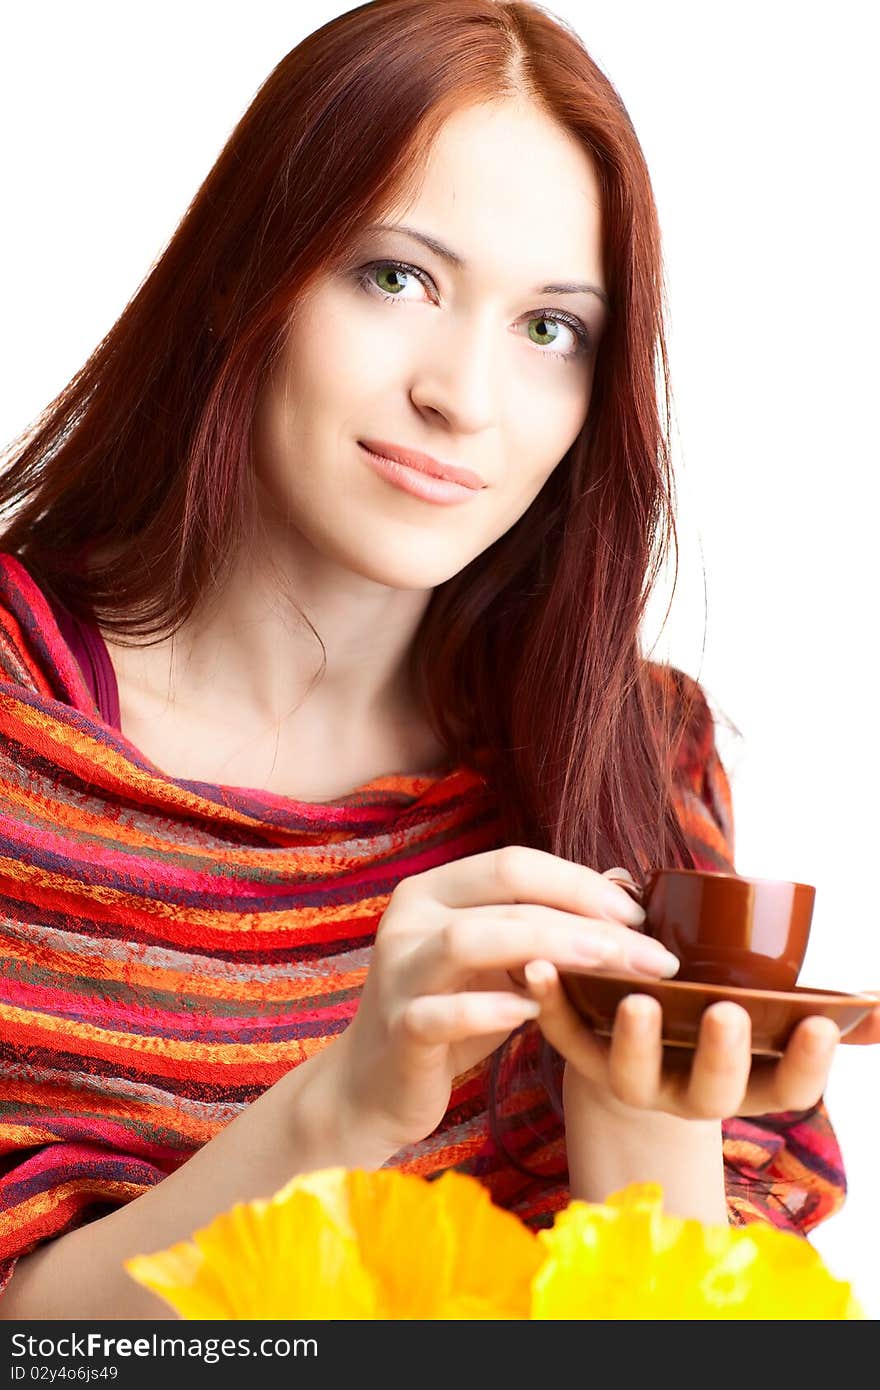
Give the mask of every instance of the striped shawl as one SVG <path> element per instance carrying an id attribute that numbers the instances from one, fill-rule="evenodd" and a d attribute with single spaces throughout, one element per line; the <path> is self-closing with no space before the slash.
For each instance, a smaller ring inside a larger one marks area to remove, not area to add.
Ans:
<path id="1" fill-rule="evenodd" d="M 20 1255 L 139 1196 L 179 1166 L 291 1067 L 312 1056 L 346 1028 L 356 1009 L 379 919 L 398 880 L 433 866 L 493 848 L 502 843 L 487 780 L 476 767 L 461 767 L 439 776 L 397 775 L 375 779 L 336 803 L 308 804 L 268 792 L 173 779 L 102 719 L 44 596 L 16 557 L 0 553 L 0 1291 Z M 433 1178 L 449 1167 L 478 1176 L 497 1203 L 538 1229 L 569 1201 L 562 1126 L 532 1068 L 514 1066 L 501 1111 L 519 1132 L 518 1158 L 544 1177 L 527 1176 L 491 1140 L 487 1110 L 488 1061 L 457 1079 L 446 1116 L 433 1135 L 394 1156 L 391 1165 Z M 808 1111 L 724 1122 L 724 1149 L 731 1222 L 766 1221 L 804 1235 L 841 1205 L 845 1190 L 841 1158 L 823 1103 Z M 715 747 L 712 719 L 700 687 L 699 716 L 681 762 L 677 809 L 699 867 L 733 868 L 731 789 Z M 512 1042 L 513 1062 L 533 1059 L 539 1034 L 531 1023 Z"/>

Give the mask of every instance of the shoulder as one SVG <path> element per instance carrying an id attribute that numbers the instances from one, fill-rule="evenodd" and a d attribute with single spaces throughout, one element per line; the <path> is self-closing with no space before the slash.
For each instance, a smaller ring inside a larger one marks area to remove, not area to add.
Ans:
<path id="1" fill-rule="evenodd" d="M 733 870 L 735 849 L 734 809 L 730 780 L 718 749 L 716 717 L 706 690 L 699 681 L 674 666 L 648 663 L 647 685 L 655 714 L 668 731 L 671 767 L 672 792 L 677 815 L 699 867 Z"/>
<path id="2" fill-rule="evenodd" d="M 32 638 L 39 615 L 34 613 L 35 603 L 39 609 L 40 594 L 21 562 L 12 553 L 0 552 L 0 677 L 17 684 L 34 684 L 27 672 L 31 664 Z"/>
<path id="3" fill-rule="evenodd" d="M 57 626 L 48 600 L 24 564 L 10 552 L 0 551 L 0 681 L 31 690 L 45 696 L 66 699 L 69 686 L 76 687 L 74 660 Z"/>
<path id="4" fill-rule="evenodd" d="M 705 688 L 698 680 L 673 665 L 646 662 L 646 684 L 654 718 L 668 729 L 669 739 L 674 755 L 673 767 L 677 779 L 688 781 L 697 791 L 703 772 L 716 749 L 716 721 Z"/>

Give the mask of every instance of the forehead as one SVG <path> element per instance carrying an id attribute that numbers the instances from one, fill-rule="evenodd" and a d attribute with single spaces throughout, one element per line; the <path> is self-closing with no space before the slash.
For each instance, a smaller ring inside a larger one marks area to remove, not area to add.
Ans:
<path id="1" fill-rule="evenodd" d="M 482 265 L 508 251 L 519 262 L 523 275 L 564 272 L 583 278 L 598 277 L 601 264 L 601 199 L 597 174 L 592 158 L 577 139 L 545 113 L 522 103 L 505 102 L 464 108 L 446 119 L 432 144 L 414 198 L 391 209 L 386 220 L 408 222 L 433 232 L 453 246 L 466 247 Z"/>

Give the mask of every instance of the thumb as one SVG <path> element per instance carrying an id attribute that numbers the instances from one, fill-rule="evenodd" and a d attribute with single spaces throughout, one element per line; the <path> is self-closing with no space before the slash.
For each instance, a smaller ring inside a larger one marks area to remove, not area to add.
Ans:
<path id="1" fill-rule="evenodd" d="M 576 1071 L 592 1081 L 601 1082 L 605 1075 L 608 1044 L 594 1034 L 586 1020 L 582 1019 L 572 1004 L 564 988 L 557 968 L 549 961 L 538 959 L 526 963 L 524 974 L 530 996 L 539 1003 L 541 1010 L 537 1023 L 546 1039 L 567 1063 L 571 1064 Z"/>

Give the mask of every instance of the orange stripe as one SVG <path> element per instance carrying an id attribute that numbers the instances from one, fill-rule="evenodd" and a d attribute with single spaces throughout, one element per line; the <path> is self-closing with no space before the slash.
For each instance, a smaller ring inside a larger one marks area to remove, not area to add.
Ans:
<path id="1" fill-rule="evenodd" d="M 0 1086 L 0 1096 L 19 1105 L 26 1104 L 64 1118 L 83 1126 L 76 1139 L 59 1135 L 58 1130 L 37 1125 L 3 1125 L 3 1147 L 11 1151 L 18 1147 L 28 1148 L 50 1144 L 91 1143 L 107 1144 L 106 1124 L 110 1123 L 121 1132 L 130 1133 L 132 1121 L 138 1130 L 136 1143 L 180 1149 L 179 1139 L 188 1139 L 193 1149 L 208 1141 L 237 1116 L 241 1107 L 227 1102 L 226 1107 L 230 1112 L 225 1119 L 207 1120 L 183 1112 L 170 1102 L 166 1105 L 143 1102 L 126 1096 L 124 1113 L 120 1112 L 119 1095 L 103 1096 L 90 1092 L 88 1108 L 73 1109 L 71 1092 L 60 1092 L 54 1097 L 51 1088 L 41 1083 L 27 1087 Z M 90 1123 L 101 1127 L 101 1135 L 90 1136 L 87 1131 Z M 158 1130 L 167 1130 L 170 1138 L 164 1141 L 158 1134 Z"/>
<path id="2" fill-rule="evenodd" d="M 37 736 L 31 745 L 43 758 L 51 757 L 54 746 L 57 765 L 78 773 L 86 783 L 101 784 L 95 769 L 103 771 L 110 789 L 122 791 L 129 800 L 134 792 L 140 792 L 147 802 L 157 798 L 166 814 L 170 804 L 185 812 L 199 814 L 238 825 L 264 828 L 265 820 L 185 790 L 174 778 L 157 767 L 154 775 L 144 770 L 123 753 L 53 716 L 0 692 L 0 732 L 13 733 L 18 742 L 26 742 L 22 735 L 29 729 Z M 367 784 L 378 791 L 387 790 L 410 793 L 428 789 L 435 780 L 430 776 L 407 774 L 390 774 Z M 349 830 L 323 833 L 323 843 L 350 836 Z M 267 799 L 287 807 L 291 799 L 266 793 Z M 141 761 L 149 761 L 141 751 L 130 745 Z"/>
<path id="3" fill-rule="evenodd" d="M 232 983 L 222 976 L 201 975 L 195 971 L 178 971 L 146 963 L 134 956 L 116 959 L 101 955 L 99 938 L 96 942 L 96 954 L 91 956 L 43 948 L 40 964 L 59 976 L 59 983 L 48 988 L 64 988 L 67 978 L 107 981 L 153 992 L 166 992 L 184 996 L 191 1002 L 201 998 L 229 1000 L 233 988 L 235 1004 L 259 1003 L 285 1003 L 307 999 L 319 1000 L 329 992 L 357 991 L 363 984 L 369 971 L 367 966 L 300 979 L 282 977 L 274 981 L 236 980 Z M 33 946 L 0 936 L 0 961 L 7 959 L 33 965 Z M 205 969 L 216 966 L 216 961 L 207 961 Z M 34 988 L 42 987 L 34 981 Z"/>
<path id="4" fill-rule="evenodd" d="M 51 798 L 40 793 L 0 779 L 4 809 L 19 807 L 27 812 L 29 821 L 35 819 L 35 808 L 40 808 L 47 831 L 52 834 L 88 835 L 102 840 L 109 858 L 114 853 L 140 855 L 151 851 L 168 852 L 169 842 L 159 834 L 151 835 L 140 826 L 117 821 L 108 825 L 107 819 L 83 806 Z M 211 872 L 211 877 L 224 877 L 224 871 L 240 869 L 277 871 L 279 847 L 259 849 L 199 845 L 196 841 L 175 847 L 185 858 L 184 872 Z M 303 868 L 324 880 L 343 875 L 362 862 L 358 855 L 342 856 L 326 845 L 307 847 L 302 856 Z M 206 865 L 204 871 L 198 868 L 199 863 Z M 298 855 L 303 848 L 297 845 Z"/>
<path id="5" fill-rule="evenodd" d="M 120 1203 L 136 1198 L 148 1190 L 149 1185 L 121 1181 L 81 1179 L 57 1186 L 46 1192 L 38 1194 L 20 1203 L 11 1214 L 12 1228 L 5 1237 L 1 1230 L 5 1224 L 4 1216 L 0 1212 L 0 1258 L 23 1254 L 23 1245 L 29 1244 L 35 1239 L 45 1239 L 59 1232 L 67 1223 L 67 1212 L 61 1224 L 47 1220 L 61 1208 L 77 1209 L 83 1205 L 82 1198 L 119 1199 Z M 27 1230 L 29 1226 L 37 1227 L 32 1231 Z"/>
<path id="6" fill-rule="evenodd" d="M 44 904 L 57 907 L 61 901 L 75 905 L 79 898 L 89 904 L 89 918 L 100 920 L 93 911 L 96 903 L 115 908 L 123 915 L 141 911 L 149 921 L 159 918 L 170 924 L 181 923 L 189 935 L 197 925 L 209 932 L 233 932 L 238 936 L 245 932 L 279 936 L 284 929 L 293 936 L 312 930 L 314 926 L 355 923 L 368 916 L 383 914 L 391 893 L 361 898 L 357 903 L 246 912 L 238 910 L 200 909 L 187 905 L 176 904 L 98 884 L 75 883 L 69 876 L 26 864 L 20 859 L 0 856 L 0 883 L 5 879 L 14 884 L 22 884 L 44 894 Z"/>
<path id="7" fill-rule="evenodd" d="M 206 1067 L 215 1067 L 213 1079 L 223 1079 L 234 1085 L 233 1067 L 245 1069 L 252 1062 L 255 1067 L 254 1081 L 258 1080 L 260 1067 L 289 1067 L 303 1061 L 333 1041 L 332 1036 L 264 1044 L 188 1043 L 149 1035 L 141 1036 L 38 1014 L 0 1003 L 0 1022 L 7 1022 L 14 1030 L 16 1046 L 61 1047 L 67 1042 L 66 1050 L 131 1066 L 146 1057 L 151 1059 L 154 1074 L 160 1074 L 165 1061 L 198 1063 L 200 1080 L 207 1077 Z"/>

